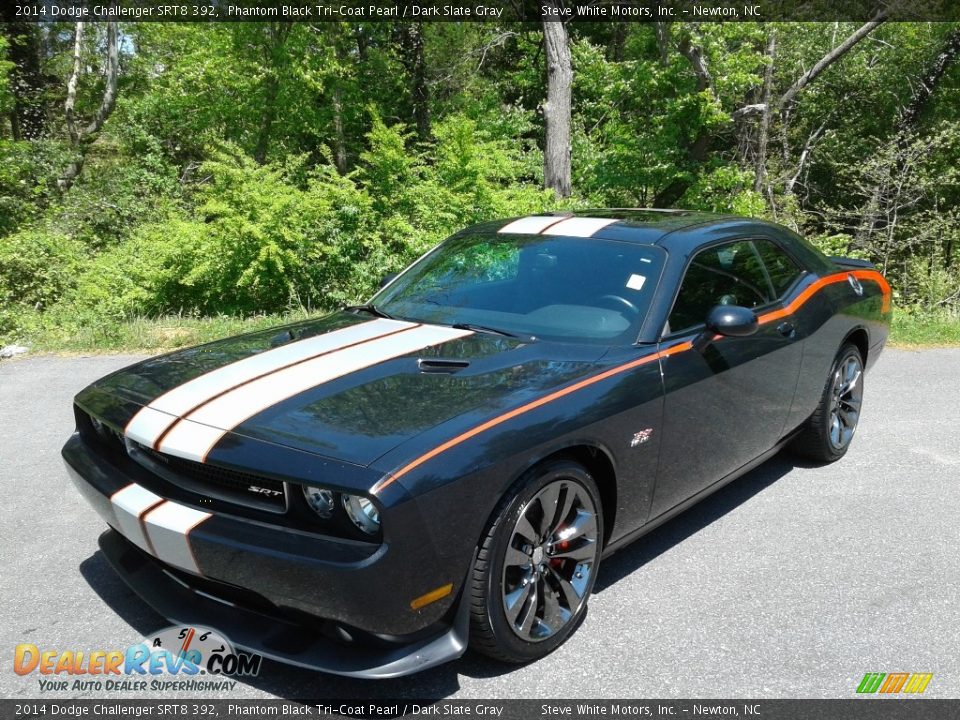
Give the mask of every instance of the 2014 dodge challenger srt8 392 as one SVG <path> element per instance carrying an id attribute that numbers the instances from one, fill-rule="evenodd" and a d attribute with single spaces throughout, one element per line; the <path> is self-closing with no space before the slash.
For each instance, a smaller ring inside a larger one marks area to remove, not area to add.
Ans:
<path id="1" fill-rule="evenodd" d="M 76 431 L 62 452 L 76 485 L 110 527 L 99 542 L 111 564 L 143 599 L 171 620 L 216 628 L 240 647 L 303 666 L 367 678 L 403 675 L 457 658 L 468 646 L 504 661 L 521 662 L 541 657 L 566 640 L 582 619 L 602 558 L 768 458 L 787 444 L 820 462 L 839 460 L 851 444 L 861 410 L 864 371 L 876 361 L 888 334 L 891 296 L 888 284 L 867 262 L 827 258 L 788 229 L 765 222 L 676 211 L 612 210 L 519 218 L 476 225 L 452 236 L 387 284 L 369 303 L 282 328 L 249 334 L 146 360 L 96 382 L 76 396 Z"/>

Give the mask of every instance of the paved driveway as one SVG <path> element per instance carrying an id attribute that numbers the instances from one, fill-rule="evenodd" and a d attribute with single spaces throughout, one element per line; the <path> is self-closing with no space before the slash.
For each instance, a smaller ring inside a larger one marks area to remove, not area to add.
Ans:
<path id="1" fill-rule="evenodd" d="M 913 352 L 888 350 L 867 379 L 864 414 L 855 444 L 844 460 L 829 467 L 807 467 L 783 453 L 604 563 L 586 621 L 569 643 L 541 662 L 513 670 L 473 655 L 412 678 L 378 683 L 346 680 L 266 662 L 259 678 L 238 685 L 223 697 L 421 697 L 502 698 L 525 697 L 850 697 L 864 672 L 934 672 L 926 696 L 960 698 L 960 349 Z M 67 480 L 58 452 L 73 426 L 70 397 L 89 382 L 138 358 L 129 356 L 23 358 L 0 362 L 0 467 L 2 471 L 0 639 L 0 689 L 3 697 L 38 697 L 37 675 L 19 677 L 11 669 L 14 645 L 28 641 L 46 649 L 90 651 L 123 647 L 166 625 L 113 574 L 96 546 L 103 524 Z M 69 691 L 43 697 L 96 697 L 104 693 Z"/>

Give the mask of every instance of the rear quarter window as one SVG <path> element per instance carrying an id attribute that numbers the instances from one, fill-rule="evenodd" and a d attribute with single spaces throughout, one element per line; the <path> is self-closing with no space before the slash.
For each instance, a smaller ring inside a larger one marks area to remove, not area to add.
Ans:
<path id="1" fill-rule="evenodd" d="M 769 275 L 776 297 L 782 297 L 785 293 L 801 275 L 803 271 L 792 258 L 773 242 L 765 239 L 755 239 L 754 245 Z"/>

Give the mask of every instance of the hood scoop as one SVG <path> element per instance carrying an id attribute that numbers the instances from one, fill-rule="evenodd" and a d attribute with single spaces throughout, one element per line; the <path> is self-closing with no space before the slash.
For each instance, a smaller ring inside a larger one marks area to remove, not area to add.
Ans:
<path id="1" fill-rule="evenodd" d="M 437 358 L 420 358 L 418 361 L 418 366 L 421 373 L 428 374 L 454 374 L 469 367 L 471 363 L 467 360 L 459 359 Z"/>

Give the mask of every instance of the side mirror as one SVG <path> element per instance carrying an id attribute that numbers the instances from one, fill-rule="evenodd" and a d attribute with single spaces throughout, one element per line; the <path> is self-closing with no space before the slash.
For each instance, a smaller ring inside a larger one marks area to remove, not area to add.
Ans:
<path id="1" fill-rule="evenodd" d="M 733 337 L 745 337 L 756 333 L 758 329 L 758 320 L 756 314 L 751 310 L 742 306 L 730 305 L 717 305 L 711 309 L 706 320 L 706 328 L 716 334 Z"/>
<path id="2" fill-rule="evenodd" d="M 381 290 L 383 288 L 391 282 L 397 277 L 398 273 L 390 273 L 383 277 L 379 286 Z"/>

